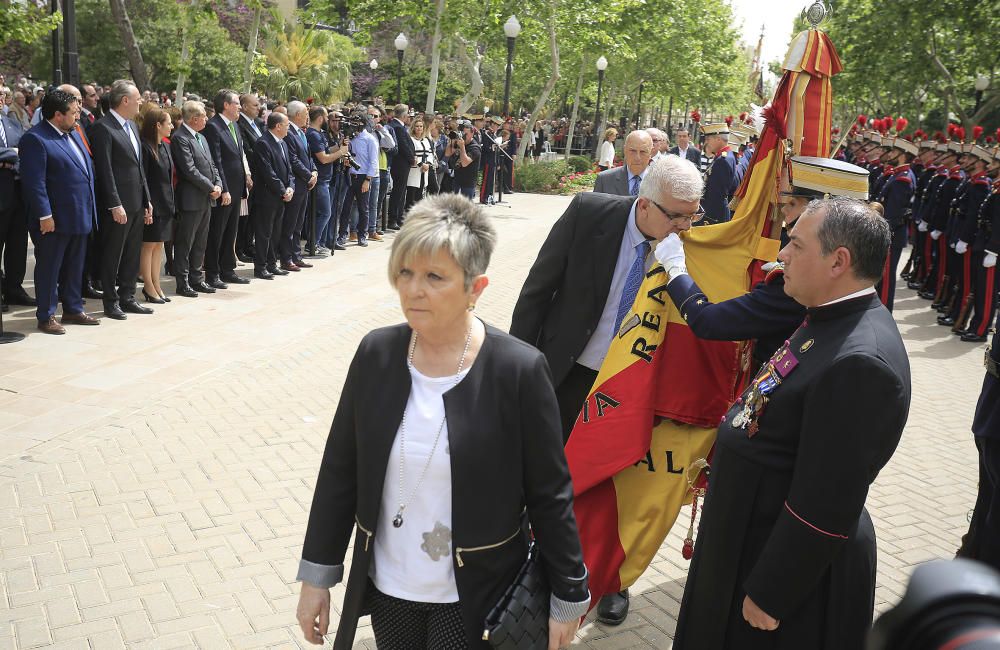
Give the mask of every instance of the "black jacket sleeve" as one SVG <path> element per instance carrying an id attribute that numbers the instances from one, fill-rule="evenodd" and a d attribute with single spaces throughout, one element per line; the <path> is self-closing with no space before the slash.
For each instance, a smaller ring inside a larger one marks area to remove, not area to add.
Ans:
<path id="1" fill-rule="evenodd" d="M 788 617 L 821 580 L 836 555 L 849 537 L 855 534 L 870 486 L 897 446 L 908 409 L 904 407 L 907 391 L 902 379 L 880 359 L 866 355 L 850 355 L 835 361 L 810 388 L 805 400 L 800 441 L 791 484 L 785 504 L 759 557 L 744 585 L 747 595 L 766 613 L 780 620 Z"/>
<path id="2" fill-rule="evenodd" d="M 274 195 L 280 196 L 285 193 L 287 186 L 286 179 L 281 178 L 276 171 L 272 156 L 273 150 L 262 136 L 254 145 L 254 171 L 255 181 L 264 185 Z"/>
<path id="3" fill-rule="evenodd" d="M 107 209 L 124 205 L 118 193 L 114 175 L 112 150 L 113 144 L 113 138 L 107 125 L 103 122 L 96 122 L 91 130 L 91 145 L 95 175 L 95 188 L 98 198 L 100 207 Z"/>
<path id="4" fill-rule="evenodd" d="M 220 186 L 224 193 L 230 192 L 226 180 L 225 175 L 220 172 L 223 168 L 222 155 L 221 134 L 217 125 L 210 121 L 203 130 L 203 135 L 207 142 L 211 156 L 212 161 L 216 169 L 220 171 L 219 175 L 221 182 Z M 226 137 L 230 137 L 227 131 Z"/>

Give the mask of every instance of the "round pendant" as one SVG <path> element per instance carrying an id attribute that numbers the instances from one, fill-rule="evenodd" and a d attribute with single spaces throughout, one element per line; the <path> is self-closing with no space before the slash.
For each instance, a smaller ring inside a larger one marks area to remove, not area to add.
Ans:
<path id="1" fill-rule="evenodd" d="M 401 513 L 397 513 L 397 514 L 392 521 L 393 526 L 396 528 L 400 528 L 403 523 L 403 518 Z"/>

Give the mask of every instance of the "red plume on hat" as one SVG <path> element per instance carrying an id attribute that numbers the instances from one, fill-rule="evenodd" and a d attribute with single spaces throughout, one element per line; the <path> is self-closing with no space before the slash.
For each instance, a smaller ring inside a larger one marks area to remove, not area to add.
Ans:
<path id="1" fill-rule="evenodd" d="M 916 140 L 927 140 L 927 134 L 921 129 L 917 129 L 913 134 L 913 138 Z"/>
<path id="2" fill-rule="evenodd" d="M 840 133 L 840 128 L 838 127 L 833 127 L 832 132 L 835 136 L 836 135 Z"/>
<path id="3" fill-rule="evenodd" d="M 907 129 L 908 124 L 908 120 L 904 117 L 900 117 L 896 119 L 895 128 L 898 135 Z"/>
<path id="4" fill-rule="evenodd" d="M 987 144 L 992 144 L 993 142 L 993 137 L 991 136 L 986 136 L 985 140 Z"/>
<path id="5" fill-rule="evenodd" d="M 883 135 L 887 134 L 892 125 L 892 121 L 891 117 L 886 116 L 880 121 L 878 129 Z"/>
<path id="6" fill-rule="evenodd" d="M 748 114 L 746 111 L 740 113 L 738 117 L 741 122 L 745 122 L 747 118 Z"/>
<path id="7" fill-rule="evenodd" d="M 727 126 L 731 126 L 732 122 L 733 122 L 734 118 L 732 115 L 728 115 L 724 120 L 727 125 Z"/>
<path id="8" fill-rule="evenodd" d="M 312 105 L 314 101 L 314 97 L 310 97 L 306 99 L 306 102 L 308 105 Z"/>
<path id="9" fill-rule="evenodd" d="M 946 138 L 943 132 L 939 130 L 935 132 L 933 138 L 939 143 L 944 143 L 946 142 Z"/>
<path id="10" fill-rule="evenodd" d="M 859 114 L 857 118 L 857 124 L 862 127 L 866 126 L 867 120 L 867 116 L 863 114 Z"/>
<path id="11" fill-rule="evenodd" d="M 973 141 L 978 141 L 982 135 L 984 130 L 983 126 L 977 125 L 972 128 L 972 135 Z"/>
<path id="12" fill-rule="evenodd" d="M 947 133 L 949 137 L 953 137 L 958 127 L 954 124 L 950 122 L 947 126 Z"/>
<path id="13" fill-rule="evenodd" d="M 700 122 L 701 116 L 700 112 L 696 110 L 695 110 L 691 112 L 691 119 L 696 123 Z"/>
<path id="14" fill-rule="evenodd" d="M 961 142 L 965 142 L 966 132 L 964 128 L 959 126 L 955 130 L 955 138 Z"/>

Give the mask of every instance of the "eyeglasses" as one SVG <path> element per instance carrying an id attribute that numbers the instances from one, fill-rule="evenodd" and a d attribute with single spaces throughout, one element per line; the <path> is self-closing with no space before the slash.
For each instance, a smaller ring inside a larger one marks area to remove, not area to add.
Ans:
<path id="1" fill-rule="evenodd" d="M 681 220 L 687 220 L 693 223 L 697 223 L 704 217 L 705 213 L 704 209 L 700 207 L 695 213 L 689 214 L 677 214 L 668 211 L 655 201 L 649 198 L 650 203 L 657 207 L 668 219 L 680 221 Z"/>

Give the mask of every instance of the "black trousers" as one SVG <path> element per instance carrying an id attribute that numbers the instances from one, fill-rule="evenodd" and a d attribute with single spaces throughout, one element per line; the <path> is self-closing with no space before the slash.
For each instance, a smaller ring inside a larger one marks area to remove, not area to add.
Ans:
<path id="1" fill-rule="evenodd" d="M 236 270 L 236 258 L 234 252 L 234 245 L 236 240 L 241 200 L 236 198 L 227 206 L 218 205 L 212 208 L 205 259 L 205 271 L 209 278 L 214 278 L 223 273 L 229 273 Z"/>
<path id="2" fill-rule="evenodd" d="M 984 268 L 982 264 L 984 252 L 978 251 L 973 253 L 972 268 L 974 275 L 974 302 L 973 315 L 967 330 L 979 336 L 987 335 L 997 309 L 998 287 L 996 281 L 996 273 L 997 267 Z"/>
<path id="3" fill-rule="evenodd" d="M 979 491 L 968 533 L 964 539 L 959 555 L 980 561 L 1000 571 L 1000 440 L 980 437 L 976 437 L 975 441 L 979 454 Z"/>
<path id="4" fill-rule="evenodd" d="M 372 626 L 378 650 L 462 650 L 468 648 L 468 640 L 465 633 L 459 603 L 426 603 L 403 600 L 384 594 L 369 581 L 366 594 L 367 603 L 371 611 Z"/>
<path id="5" fill-rule="evenodd" d="M 390 169 L 390 173 L 393 185 L 389 200 L 389 220 L 390 224 L 402 225 L 403 220 L 409 168 L 401 168 L 399 169 Z"/>
<path id="6" fill-rule="evenodd" d="M 11 289 L 21 288 L 25 277 L 26 267 L 28 234 L 25 207 L 20 196 L 19 183 L 12 183 L 13 191 L 10 196 L 0 196 L 0 254 L 3 258 L 3 290 L 5 294 Z M 0 170 L 0 174 L 12 173 L 7 170 Z"/>
<path id="7" fill-rule="evenodd" d="M 174 232 L 174 257 L 173 270 L 178 283 L 187 282 L 195 283 L 203 281 L 204 277 L 202 270 L 207 244 L 211 213 L 211 208 L 207 203 L 203 209 L 194 211 L 184 210 L 179 210 Z"/>
<path id="8" fill-rule="evenodd" d="M 255 270 L 259 271 L 268 268 L 275 268 L 279 263 L 278 249 L 283 228 L 283 220 L 285 208 L 288 204 L 281 202 L 275 204 L 269 201 L 265 203 L 261 201 L 256 205 L 252 214 L 254 235 L 254 245 L 255 249 L 254 262 Z"/>
<path id="9" fill-rule="evenodd" d="M 875 287 L 885 307 L 891 312 L 893 308 L 897 277 L 897 270 L 900 259 L 907 240 L 907 233 L 905 224 L 894 228 L 889 251 L 881 280 Z"/>
<path id="10" fill-rule="evenodd" d="M 136 288 L 136 280 L 139 270 L 142 241 L 144 212 L 142 210 L 127 214 L 126 223 L 120 224 L 114 221 L 109 210 L 99 210 L 99 219 L 101 247 L 101 277 L 105 304 L 133 300 Z"/>
<path id="11" fill-rule="evenodd" d="M 305 216 L 305 212 L 308 205 L 309 190 L 302 184 L 297 182 L 292 200 L 285 205 L 280 240 L 279 255 L 282 262 L 293 262 L 300 258 L 300 235 Z"/>
<path id="12" fill-rule="evenodd" d="M 247 253 L 253 250 L 252 240 L 254 236 L 253 229 L 254 194 L 252 189 L 248 201 L 248 215 L 239 217 L 238 220 L 236 242 L 237 251 L 243 253 Z"/>
<path id="13" fill-rule="evenodd" d="M 598 372 L 580 364 L 575 364 L 567 375 L 555 390 L 560 413 L 560 419 L 562 424 L 564 444 L 568 441 L 571 431 L 597 377 Z"/>

